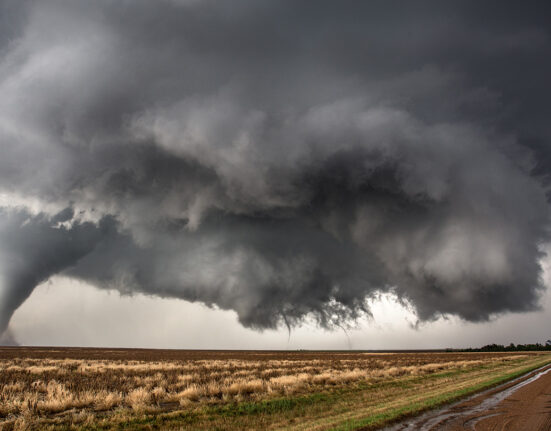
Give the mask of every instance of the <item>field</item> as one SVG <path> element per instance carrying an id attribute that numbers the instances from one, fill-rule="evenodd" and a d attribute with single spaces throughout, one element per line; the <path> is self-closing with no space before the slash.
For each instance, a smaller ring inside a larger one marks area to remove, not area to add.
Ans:
<path id="1" fill-rule="evenodd" d="M 511 378 L 551 361 L 551 355 L 543 353 L 462 353 L 427 352 L 414 353 L 202 351 L 47 348 L 0 348 L 0 430 L 151 430 L 155 429 L 192 430 L 202 429 L 215 430 L 233 429 L 340 430 L 370 429 L 438 405 Z"/>

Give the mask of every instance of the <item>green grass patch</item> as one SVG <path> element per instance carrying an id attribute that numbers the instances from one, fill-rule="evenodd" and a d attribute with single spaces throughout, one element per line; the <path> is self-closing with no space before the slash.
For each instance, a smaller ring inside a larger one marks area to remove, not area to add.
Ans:
<path id="1" fill-rule="evenodd" d="M 208 408 L 205 413 L 212 414 L 217 414 L 227 416 L 258 415 L 259 414 L 275 414 L 319 403 L 330 402 L 333 397 L 331 395 L 323 393 L 318 393 L 310 395 L 293 398 L 282 398 L 253 402 L 238 403 Z"/>

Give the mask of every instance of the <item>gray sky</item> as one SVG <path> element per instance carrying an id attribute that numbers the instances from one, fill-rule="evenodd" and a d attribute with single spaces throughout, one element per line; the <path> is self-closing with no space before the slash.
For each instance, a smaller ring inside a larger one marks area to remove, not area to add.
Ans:
<path id="1" fill-rule="evenodd" d="M 89 296 L 88 320 L 63 335 L 72 344 L 127 344 L 132 339 L 100 330 L 108 320 L 122 329 L 146 308 L 148 318 L 137 323 L 135 345 L 243 347 L 243 338 L 254 340 L 253 347 L 272 346 L 292 328 L 291 344 L 326 347 L 341 344 L 345 327 L 350 329 L 352 345 L 370 349 L 370 333 L 385 349 L 414 342 L 420 347 L 437 347 L 460 332 L 490 341 L 512 336 L 505 328 L 514 321 L 515 337 L 523 338 L 520 322 L 545 319 L 546 293 L 543 270 L 549 239 L 549 190 L 551 167 L 549 87 L 551 42 L 548 2 L 532 2 L 528 5 L 470 1 L 409 3 L 304 1 L 124 0 L 0 0 L 0 332 L 2 341 L 61 345 L 59 328 Z M 156 339 L 143 325 L 154 328 L 160 316 L 174 316 L 165 329 L 182 335 Z M 375 298 L 394 297 L 394 312 L 383 313 Z M 379 322 L 390 315 L 397 323 L 393 339 Z M 421 325 L 414 334 L 405 321 Z"/>
<path id="2" fill-rule="evenodd" d="M 542 300 L 543 310 L 526 313 L 499 316 L 486 323 L 469 323 L 453 317 L 423 324 L 415 330 L 412 325 L 416 320 L 416 316 L 396 303 L 395 299 L 384 297 L 372 304 L 373 320 L 359 319 L 356 328 L 347 331 L 348 336 L 341 330 L 322 330 L 311 322 L 292 330 L 290 338 L 286 329 L 258 331 L 245 328 L 238 323 L 235 312 L 210 309 L 199 304 L 142 295 L 122 296 L 117 291 L 102 291 L 77 281 L 56 277 L 49 283 L 40 285 L 14 315 L 10 327 L 14 337 L 23 345 L 86 346 L 215 349 L 411 349 L 480 346 L 491 343 L 509 344 L 510 343 L 544 342 L 551 337 L 551 298 L 548 292 Z"/>

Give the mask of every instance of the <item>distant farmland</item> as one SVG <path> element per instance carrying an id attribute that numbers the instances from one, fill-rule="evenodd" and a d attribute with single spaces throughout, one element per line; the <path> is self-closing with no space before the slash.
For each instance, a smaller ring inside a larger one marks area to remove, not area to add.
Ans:
<path id="1" fill-rule="evenodd" d="M 0 430 L 9 430 L 161 430 L 233 429 L 346 430 L 374 428 L 498 383 L 550 362 L 551 355 L 544 353 L 452 353 L 436 352 L 408 353 L 204 351 L 44 348 L 0 348 Z"/>

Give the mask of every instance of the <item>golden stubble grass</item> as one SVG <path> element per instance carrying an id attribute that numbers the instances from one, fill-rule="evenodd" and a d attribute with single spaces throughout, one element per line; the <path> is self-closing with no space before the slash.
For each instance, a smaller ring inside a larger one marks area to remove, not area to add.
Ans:
<path id="1" fill-rule="evenodd" d="M 39 357 L 10 355 L 0 356 L 0 429 L 21 429 L 42 419 L 70 415 L 72 422 L 92 422 L 95 416 L 125 412 L 130 415 L 196 408 L 200 406 L 260 400 L 328 391 L 361 384 L 402 378 L 406 376 L 421 376 L 449 370 L 467 369 L 487 365 L 504 364 L 526 358 L 528 354 L 405 353 L 386 355 L 359 353 L 312 352 L 303 355 L 283 352 L 260 356 L 254 353 L 231 356 L 220 354 L 221 360 L 211 353 L 202 358 L 198 355 L 164 360 L 158 357 L 134 359 L 111 358 L 107 353 L 105 358 L 87 358 L 85 350 L 79 357 L 65 358 L 49 357 L 45 350 Z"/>

